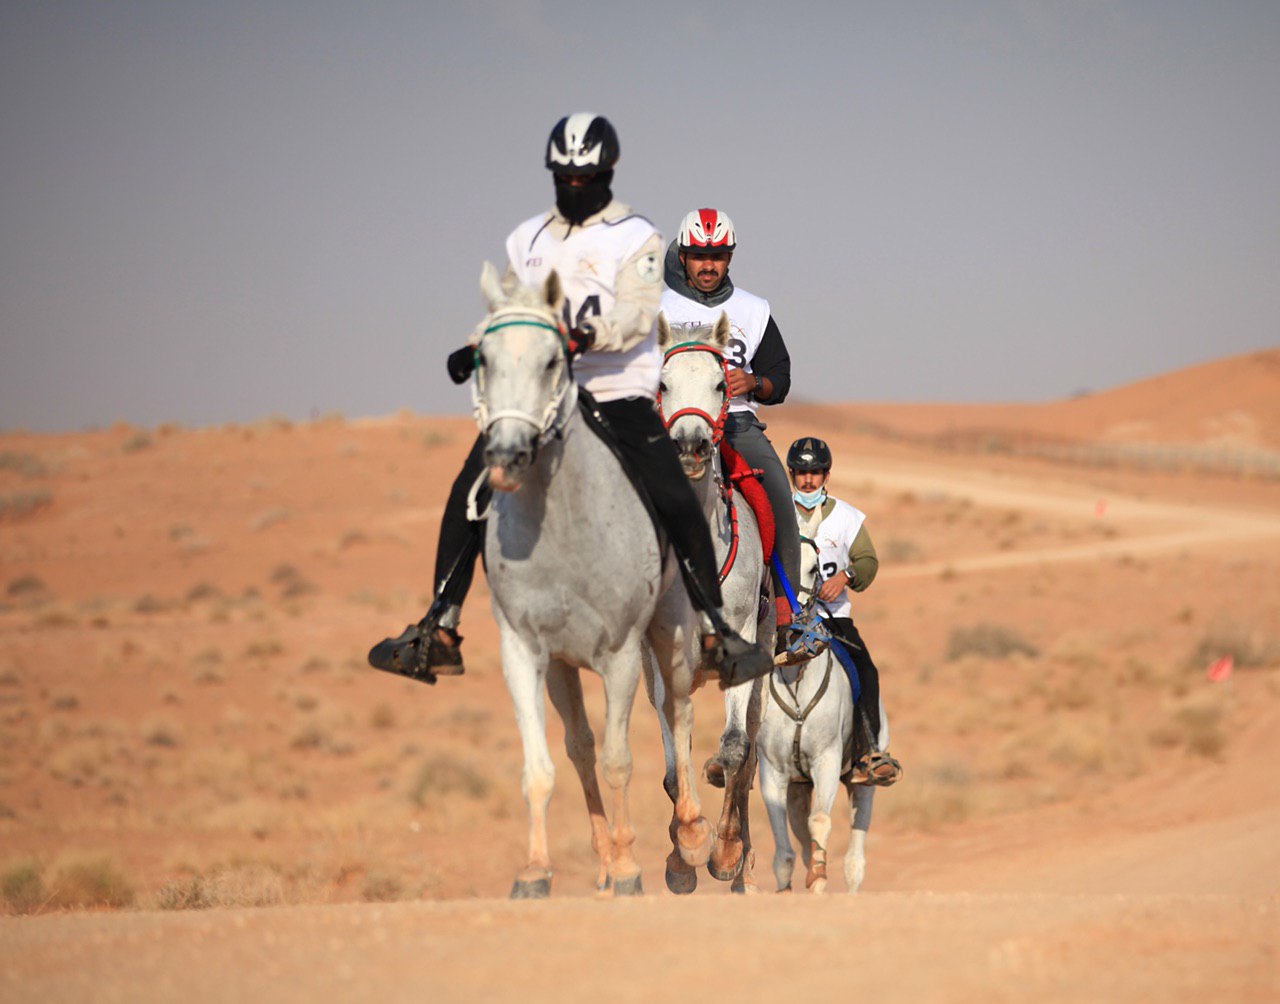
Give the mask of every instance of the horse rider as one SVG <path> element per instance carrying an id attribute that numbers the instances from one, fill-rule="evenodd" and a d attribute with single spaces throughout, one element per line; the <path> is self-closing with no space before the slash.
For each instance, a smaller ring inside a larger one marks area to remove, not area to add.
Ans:
<path id="1" fill-rule="evenodd" d="M 842 644 L 856 668 L 861 691 L 858 706 L 865 715 L 870 749 L 855 766 L 854 780 L 877 785 L 891 785 L 902 776 L 902 765 L 879 745 L 886 731 L 882 728 L 879 677 L 877 669 L 854 622 L 848 590 L 863 593 L 874 580 L 878 570 L 878 558 L 866 525 L 866 515 L 850 504 L 830 496 L 827 489 L 833 458 L 828 444 L 814 436 L 795 440 L 788 450 L 787 465 L 794 488 L 794 507 L 800 532 L 816 544 L 819 556 L 818 605 L 835 644 Z"/>
<path id="2" fill-rule="evenodd" d="M 760 405 L 776 405 L 785 400 L 791 386 L 790 356 L 767 300 L 734 285 L 728 270 L 736 245 L 735 227 L 725 212 L 706 208 L 690 211 L 681 222 L 677 237 L 667 249 L 664 264 L 665 290 L 660 304 L 672 329 L 714 324 L 723 310 L 728 316 L 731 331 L 727 349 L 730 403 L 725 425 L 726 440 L 755 468 L 763 471 L 762 481 L 774 514 L 776 549 L 787 579 L 798 588 L 800 571 L 800 539 L 792 518 L 791 486 L 780 459 L 763 431 L 768 427 L 756 417 Z M 786 594 L 774 571 L 779 651 L 785 644 L 786 629 L 794 619 Z"/>
<path id="3" fill-rule="evenodd" d="M 552 175 L 556 206 L 521 223 L 507 238 L 508 267 L 503 283 L 541 284 L 554 268 L 564 288 L 564 317 L 575 376 L 597 421 L 607 427 L 624 468 L 643 488 L 658 522 L 672 543 L 690 596 L 700 615 L 704 664 L 754 675 L 767 670 L 769 658 L 728 628 L 721 613 L 718 567 L 708 525 L 654 404 L 662 365 L 655 327 L 662 287 L 662 237 L 650 221 L 613 197 L 611 185 L 621 146 L 614 128 L 606 117 L 578 112 L 561 119 L 552 130 L 545 149 L 545 165 Z M 436 598 L 428 615 L 397 638 L 376 645 L 368 658 L 375 667 L 434 682 L 435 676 L 463 673 L 459 627 L 462 604 L 471 584 L 476 556 L 483 545 L 483 520 L 467 518 L 488 507 L 487 482 L 473 500 L 476 508 L 469 514 L 468 500 L 485 469 L 483 434 L 476 441 L 452 487 L 441 523 L 435 567 Z M 451 378 L 458 384 L 470 377 L 481 327 L 447 362 Z"/>

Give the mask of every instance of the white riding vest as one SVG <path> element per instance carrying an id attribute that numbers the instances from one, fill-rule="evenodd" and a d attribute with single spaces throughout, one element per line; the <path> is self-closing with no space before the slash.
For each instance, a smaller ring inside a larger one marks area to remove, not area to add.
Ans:
<path id="1" fill-rule="evenodd" d="M 567 239 L 558 238 L 546 224 L 548 217 L 544 213 L 520 224 L 507 239 L 506 246 L 511 269 L 523 284 L 541 284 L 553 268 L 559 275 L 565 294 L 565 318 L 568 328 L 596 316 L 607 315 L 615 304 L 617 274 L 657 231 L 644 217 L 630 216 L 614 223 L 597 223 L 584 228 L 574 227 Z M 645 339 L 633 348 L 622 352 L 588 351 L 574 362 L 577 381 L 601 402 L 639 396 L 655 399 L 660 377 L 662 357 L 658 348 L 656 321 Z"/>
<path id="2" fill-rule="evenodd" d="M 835 508 L 819 525 L 815 539 L 818 549 L 821 575 L 824 580 L 831 578 L 838 572 L 847 571 L 850 565 L 850 552 L 856 537 L 867 517 L 862 511 L 838 499 L 831 499 Z M 847 587 L 836 599 L 820 604 L 832 617 L 851 617 L 852 605 Z M 797 517 L 803 531 L 804 523 L 799 509 L 796 508 Z"/>
<path id="3" fill-rule="evenodd" d="M 730 297 L 721 304 L 713 307 L 703 305 L 667 287 L 662 294 L 662 309 L 674 333 L 679 337 L 679 330 L 705 325 L 714 325 L 723 311 L 728 315 L 730 330 L 725 356 L 730 365 L 753 373 L 750 363 L 759 347 L 768 323 L 771 311 L 767 300 L 736 287 Z M 730 400 L 730 411 L 748 411 L 754 414 L 760 405 L 751 395 L 740 395 Z"/>

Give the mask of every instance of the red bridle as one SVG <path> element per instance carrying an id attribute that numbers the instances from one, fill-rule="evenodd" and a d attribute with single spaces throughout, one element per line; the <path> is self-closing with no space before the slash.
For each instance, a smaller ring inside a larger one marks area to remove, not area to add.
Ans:
<path id="1" fill-rule="evenodd" d="M 712 430 L 712 444 L 718 446 L 724 436 L 724 427 L 729 410 L 730 396 L 728 391 L 729 377 L 728 364 L 722 351 L 714 346 L 703 342 L 684 342 L 670 348 L 664 353 L 663 366 L 673 356 L 687 352 L 704 352 L 714 355 L 717 359 L 723 372 L 725 383 L 722 404 L 718 417 L 714 418 L 705 410 L 694 407 L 682 408 L 668 418 L 662 410 L 662 394 L 660 389 L 657 398 L 658 411 L 668 429 L 680 418 L 686 415 L 693 415 L 706 421 Z"/>

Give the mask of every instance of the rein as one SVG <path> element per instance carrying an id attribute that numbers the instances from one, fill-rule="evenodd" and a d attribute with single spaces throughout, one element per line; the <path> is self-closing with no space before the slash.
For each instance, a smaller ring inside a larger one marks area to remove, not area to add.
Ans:
<path id="1" fill-rule="evenodd" d="M 509 418 L 531 425 L 537 431 L 539 445 L 560 434 L 573 412 L 573 404 L 576 399 L 576 382 L 573 378 L 568 340 L 565 329 L 547 321 L 543 313 L 530 311 L 526 308 L 507 308 L 496 312 L 492 322 L 484 330 L 475 348 L 474 381 L 472 387 L 476 421 L 483 435 L 487 436 L 492 426 L 499 420 Z M 485 338 L 496 332 L 509 327 L 531 327 L 552 331 L 558 336 L 562 352 L 559 362 L 556 387 L 540 416 L 521 409 L 502 409 L 490 413 L 486 399 L 483 358 L 479 349 Z M 522 314 L 526 315 L 499 321 L 501 317 Z M 564 407 L 567 398 L 571 398 L 569 407 Z"/>

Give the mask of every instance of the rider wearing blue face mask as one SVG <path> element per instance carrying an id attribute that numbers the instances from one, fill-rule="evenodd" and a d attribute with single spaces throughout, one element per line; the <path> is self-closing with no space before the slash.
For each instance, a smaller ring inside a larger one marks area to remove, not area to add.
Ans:
<path id="1" fill-rule="evenodd" d="M 900 763 L 888 754 L 888 723 L 883 716 L 878 671 L 853 621 L 849 590 L 859 594 L 872 585 L 880 564 L 866 524 L 866 515 L 851 505 L 828 495 L 827 489 L 833 457 L 827 443 L 813 436 L 795 440 L 787 453 L 787 464 L 794 489 L 793 500 L 801 536 L 815 542 L 820 564 L 816 594 L 818 607 L 836 644 L 843 644 L 856 668 L 861 694 L 857 703 L 866 731 L 861 744 L 870 747 L 855 766 L 854 777 L 859 783 L 891 785 L 903 774 Z"/>

